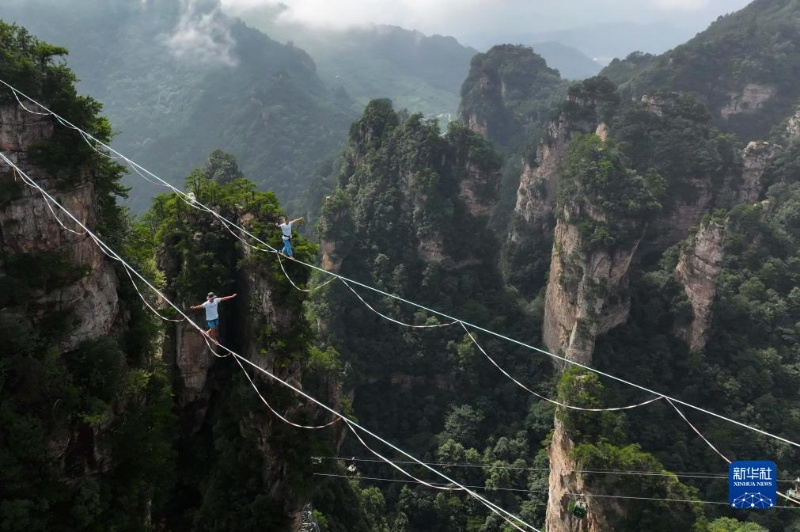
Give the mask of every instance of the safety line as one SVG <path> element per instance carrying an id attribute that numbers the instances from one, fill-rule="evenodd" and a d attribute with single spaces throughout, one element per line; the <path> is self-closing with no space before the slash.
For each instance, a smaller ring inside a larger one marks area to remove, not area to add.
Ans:
<path id="1" fill-rule="evenodd" d="M 490 362 L 508 378 L 520 387 L 529 393 L 543 400 L 558 406 L 571 410 L 591 412 L 621 411 L 633 409 L 650 404 L 663 398 L 659 396 L 637 404 L 620 407 L 598 408 L 589 408 L 579 407 L 559 402 L 538 393 L 532 390 L 508 373 L 484 350 L 464 324 L 463 322 L 459 322 L 462 326 L 472 342 Z"/>
<path id="2" fill-rule="evenodd" d="M 239 358 L 233 357 L 245 375 L 258 396 L 268 409 L 277 417 L 286 423 L 296 428 L 313 430 L 322 429 L 329 427 L 341 420 L 343 417 L 338 416 L 333 420 L 325 424 L 312 426 L 298 424 L 291 421 L 274 409 L 258 389 L 255 383 L 247 371 L 238 359 Z"/>
<path id="3" fill-rule="evenodd" d="M 383 456 L 373 449 L 365 442 L 354 428 L 350 426 L 347 420 L 345 422 L 362 445 L 373 454 L 379 458 L 380 458 L 380 462 L 384 462 L 390 465 L 415 482 L 437 490 L 448 491 L 463 491 L 463 489 L 459 487 L 453 487 L 450 485 L 445 485 L 434 483 L 430 483 L 417 478 L 398 466 L 396 462 Z"/>
<path id="4" fill-rule="evenodd" d="M 667 400 L 685 421 L 703 440 L 706 444 L 720 456 L 724 460 L 730 465 L 733 462 L 724 455 L 703 435 L 669 399 Z M 787 500 L 800 505 L 800 501 L 785 494 L 779 491 L 775 491 L 777 495 Z"/>
<path id="5" fill-rule="evenodd" d="M 344 420 L 351 428 L 355 427 L 434 473 L 457 486 L 462 487 L 464 491 L 498 515 L 513 527 L 522 530 L 512 520 L 523 523 L 529 528 L 537 532 L 542 532 L 513 514 L 501 508 L 474 491 L 464 487 L 444 474 L 418 460 L 413 456 L 383 438 L 354 422 L 347 419 L 340 413 L 296 387 L 225 346 L 217 343 L 217 346 L 225 350 L 238 360 L 247 364 L 288 388 L 332 414 Z M 42 195 L 48 198 L 89 235 L 96 244 L 108 255 L 124 264 L 152 290 L 165 300 L 183 316 L 186 320 L 203 333 L 202 329 L 193 322 L 182 310 L 141 274 L 130 265 L 68 210 L 56 200 L 34 180 L 27 175 L 13 162 L 4 153 L 0 152 L 0 157 L 10 166 L 17 169 L 20 175 L 25 177 Z"/>
<path id="6" fill-rule="evenodd" d="M 326 270 L 312 264 L 306 263 L 297 259 L 293 260 L 309 268 L 327 275 L 335 276 L 352 284 L 415 307 L 448 320 L 460 322 L 474 329 L 514 344 L 611 379 L 621 383 L 661 397 L 670 399 L 674 402 L 749 430 L 785 443 L 800 449 L 800 443 L 753 426 L 641 385 L 560 355 L 555 354 L 500 333 L 470 323 L 404 298 Z M 122 158 L 130 165 L 134 165 L 178 194 L 186 194 L 140 165 L 131 160 L 101 141 L 86 132 L 88 137 Z M 218 219 L 240 229 L 244 233 L 273 251 L 278 251 L 273 247 L 245 229 L 238 226 L 198 201 L 198 205 Z M 54 113 L 45 106 L 12 86 L 0 78 L 0 83 L 19 94 L 54 116 L 60 118 L 71 128 L 80 131 L 80 129 Z"/>
<path id="7" fill-rule="evenodd" d="M 147 181 L 157 186 L 164 186 L 159 183 L 149 178 L 137 168 L 124 156 L 116 156 L 108 152 L 102 151 L 94 145 L 93 141 L 102 144 L 102 143 L 87 133 L 66 121 L 57 115 L 52 115 L 64 126 L 77 131 L 85 142 L 97 153 L 116 161 L 121 160 L 129 163 L 129 167 L 133 169 L 138 175 Z M 280 257 L 282 254 L 275 249 L 265 250 L 258 246 L 254 246 L 238 235 L 232 230 L 227 219 L 222 218 L 223 226 L 227 231 L 244 245 L 254 250 L 270 253 L 274 253 L 278 258 L 280 265 L 285 277 L 296 290 L 307 293 L 312 293 L 337 279 L 333 278 L 311 289 L 305 289 L 301 288 L 295 283 L 286 270 Z M 177 195 L 185 203 L 191 207 L 202 211 L 209 212 L 208 208 L 203 209 L 199 207 L 199 203 L 196 199 L 193 194 Z M 18 96 L 16 101 L 20 102 Z M 234 224 L 235 227 L 240 228 Z"/>
<path id="8" fill-rule="evenodd" d="M 451 463 L 443 462 L 425 462 L 429 465 L 439 467 L 450 467 L 518 471 L 556 471 L 564 473 L 597 474 L 628 476 L 660 476 L 686 478 L 692 478 L 704 480 L 728 480 L 728 475 L 708 473 L 675 473 L 667 471 L 661 472 L 651 471 L 584 469 L 520 467 L 484 464 Z M 382 460 L 354 457 L 328 457 L 316 456 L 310 458 L 322 460 L 332 460 L 348 462 L 382 463 Z M 395 460 L 394 463 L 405 464 L 413 464 L 414 462 L 401 461 Z M 794 482 L 790 479 L 777 479 L 782 482 Z"/>
<path id="9" fill-rule="evenodd" d="M 34 180 L 24 172 L 2 152 L 0 152 L 0 158 L 16 171 L 24 184 L 40 193 L 45 203 L 51 202 L 57 206 L 80 227 L 85 231 L 77 234 L 81 236 L 88 236 L 106 256 L 122 264 L 129 276 L 131 272 L 133 273 L 143 281 L 156 293 L 171 304 L 184 318 L 188 322 L 200 332 L 211 352 L 216 356 L 218 356 L 210 342 L 210 339 L 203 329 L 193 321 L 156 288 L 144 277 L 125 261 L 113 250 L 67 209 L 60 204 L 57 200 L 46 191 Z M 146 299 L 134 282 L 134 288 L 145 303 L 147 304 Z"/>
<path id="10" fill-rule="evenodd" d="M 147 307 L 157 316 L 164 321 L 176 323 L 180 323 L 184 321 L 183 319 L 172 319 L 162 315 L 157 309 L 153 307 L 144 295 L 140 290 L 133 277 L 130 272 L 128 267 L 123 265 L 124 266 L 124 270 L 129 278 L 135 290 L 142 300 Z"/>
<path id="11" fill-rule="evenodd" d="M 65 230 L 71 233 L 76 235 L 83 236 L 85 233 L 80 232 L 66 226 L 60 218 L 56 213 L 48 200 L 44 197 L 44 202 L 47 207 L 50 211 L 52 215 L 61 227 Z M 19 176 L 20 181 L 26 182 L 25 178 L 18 174 L 18 170 L 16 168 L 12 167 L 13 171 L 15 182 Z"/>
<path id="12" fill-rule="evenodd" d="M 581 493 L 568 493 L 569 496 L 578 498 L 582 497 L 637 500 L 665 502 L 674 502 L 694 504 L 721 505 L 730 506 L 725 502 L 670 498 L 663 498 L 643 497 L 616 495 Z M 347 475 L 315 472 L 314 476 L 338 478 L 345 478 L 359 480 L 387 482 L 388 483 L 416 483 L 412 480 L 384 478 L 358 475 L 352 477 Z M 466 486 L 472 489 L 477 489 L 491 491 L 500 491 L 535 494 L 541 494 L 541 491 L 518 488 L 492 487 L 481 486 Z M 786 509 L 800 509 L 798 506 L 776 506 L 771 508 Z"/>
<path id="13" fill-rule="evenodd" d="M 692 429 L 696 434 L 702 438 L 704 442 L 730 465 L 731 461 L 723 454 L 701 433 L 688 419 L 684 414 L 670 399 L 666 399 L 666 400 Z"/>
<path id="14" fill-rule="evenodd" d="M 312 293 L 320 289 L 334 281 L 338 279 L 336 277 L 332 277 L 323 283 L 314 287 L 310 289 L 305 289 L 298 287 L 289 275 L 285 268 L 282 258 L 282 254 L 276 251 L 275 253 L 281 268 L 285 276 L 289 281 L 294 288 L 301 292 L 308 293 Z M 259 247 L 250 245 L 249 243 L 245 243 L 252 248 L 258 251 L 266 252 L 270 252 Z"/>
<path id="15" fill-rule="evenodd" d="M 371 311 L 381 317 L 389 321 L 402 326 L 410 328 L 424 329 L 448 327 L 460 322 L 456 320 L 449 323 L 440 323 L 428 325 L 417 325 L 405 323 L 397 320 L 376 310 L 368 303 L 364 300 L 360 294 L 356 291 L 341 277 L 338 278 L 342 283 L 355 294 L 358 299 Z"/>
<path id="16" fill-rule="evenodd" d="M 630 496 L 596 494 L 585 493 L 587 494 L 569 494 L 573 496 L 581 496 L 593 498 L 604 498 L 627 499 L 638 500 L 661 501 L 668 501 L 688 503 L 695 503 L 731 506 L 726 502 L 702 501 L 696 500 L 682 499 L 654 498 Z M 787 509 L 800 509 L 800 506 L 775 505 L 770 508 Z"/>

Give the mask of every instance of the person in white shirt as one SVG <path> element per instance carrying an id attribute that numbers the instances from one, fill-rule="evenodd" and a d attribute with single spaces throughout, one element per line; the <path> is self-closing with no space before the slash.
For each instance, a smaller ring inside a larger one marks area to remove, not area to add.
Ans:
<path id="1" fill-rule="evenodd" d="M 207 299 L 204 303 L 189 307 L 193 310 L 198 310 L 205 307 L 206 317 L 206 321 L 209 329 L 205 334 L 213 341 L 218 344 L 217 329 L 219 322 L 218 306 L 220 302 L 230 300 L 238 295 L 235 293 L 229 296 L 221 297 L 216 297 L 213 292 L 208 292 Z"/>
<path id="2" fill-rule="evenodd" d="M 279 218 L 279 222 L 274 225 L 280 229 L 281 229 L 283 242 L 284 246 L 281 252 L 289 257 L 293 257 L 293 251 L 291 246 L 292 230 L 292 224 L 300 221 L 304 219 L 304 217 L 300 217 L 290 221 L 284 215 Z"/>

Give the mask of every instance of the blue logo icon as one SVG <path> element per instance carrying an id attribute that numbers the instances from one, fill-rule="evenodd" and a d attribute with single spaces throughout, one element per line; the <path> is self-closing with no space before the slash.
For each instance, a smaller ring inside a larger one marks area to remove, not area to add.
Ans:
<path id="1" fill-rule="evenodd" d="M 733 508 L 742 509 L 767 509 L 775 506 L 777 495 L 777 469 L 775 463 L 770 461 L 736 461 L 729 464 L 729 503 Z"/>

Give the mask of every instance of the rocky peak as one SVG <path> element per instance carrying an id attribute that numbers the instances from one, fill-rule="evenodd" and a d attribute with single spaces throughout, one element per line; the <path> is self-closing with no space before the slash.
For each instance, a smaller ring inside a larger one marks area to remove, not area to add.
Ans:
<path id="1" fill-rule="evenodd" d="M 581 135 L 574 138 L 559 169 L 558 215 L 545 300 L 543 339 L 549 350 L 572 360 L 591 366 L 596 337 L 627 321 L 630 303 L 627 293 L 629 269 L 645 230 L 648 216 L 658 208 L 657 199 L 662 192 L 660 184 L 637 175 L 625 167 L 622 157 L 611 142 L 596 135 Z M 574 522 L 565 515 L 571 495 L 580 491 L 582 480 L 579 473 L 565 473 L 578 470 L 570 453 L 573 446 L 568 429 L 556 419 L 555 429 L 549 450 L 551 465 L 550 484 L 546 529 L 556 532 L 576 531 Z M 600 508 L 590 511 L 589 523 L 602 523 L 604 518 Z M 560 464 L 557 471 L 551 464 Z"/>
<path id="2" fill-rule="evenodd" d="M 555 225 L 554 211 L 558 186 L 558 168 L 565 156 L 568 144 L 574 135 L 581 133 L 595 133 L 605 140 L 608 134 L 608 128 L 601 118 L 604 109 L 618 100 L 609 90 L 613 88 L 603 80 L 588 80 L 570 89 L 567 103 L 563 105 L 556 118 L 547 125 L 545 139 L 535 147 L 535 155 L 531 158 L 523 158 L 520 179 L 504 259 L 505 265 L 504 274 L 508 281 L 528 297 L 534 297 L 541 286 L 538 280 L 543 278 L 547 267 L 546 260 L 536 261 L 537 267 L 530 271 L 521 264 L 523 260 L 530 265 L 530 254 L 539 255 L 550 253 Z M 518 278 L 514 272 L 526 270 L 527 274 Z"/>
<path id="3" fill-rule="evenodd" d="M 470 72 L 461 89 L 462 100 L 459 112 L 461 121 L 467 124 L 475 132 L 481 134 L 507 151 L 513 151 L 523 139 L 523 132 L 529 126 L 536 123 L 544 123 L 549 113 L 549 100 L 562 93 L 565 84 L 556 70 L 547 67 L 545 60 L 528 47 L 508 45 L 498 45 L 486 52 L 473 57 Z"/>
<path id="4" fill-rule="evenodd" d="M 686 341 L 692 351 L 701 351 L 707 342 L 712 317 L 711 308 L 716 292 L 716 281 L 722 265 L 725 225 L 721 222 L 710 220 L 701 226 L 691 243 L 682 252 L 674 275 L 682 285 L 692 307 L 694 317 L 689 324 L 678 328 L 678 335 Z"/>
<path id="5" fill-rule="evenodd" d="M 367 124 L 374 120 L 374 107 L 380 102 L 372 102 L 352 131 L 337 188 L 323 204 L 320 223 L 323 267 L 338 271 L 351 256 L 368 255 L 378 248 L 388 258 L 413 269 L 430 262 L 442 264 L 445 268 L 456 268 L 484 262 L 484 254 L 469 246 L 452 246 L 446 234 L 467 224 L 479 233 L 486 231 L 488 216 L 496 202 L 500 176 L 501 159 L 487 141 L 466 127 L 454 125 L 442 136 L 436 125 L 423 120 L 418 114 L 409 116 L 381 107 L 381 123 L 397 125 L 384 128 L 381 138 L 365 136 L 360 133 L 363 129 L 377 130 Z M 407 259 L 412 256 L 417 260 L 412 267 Z M 365 149 L 365 143 L 372 143 L 373 149 Z"/>

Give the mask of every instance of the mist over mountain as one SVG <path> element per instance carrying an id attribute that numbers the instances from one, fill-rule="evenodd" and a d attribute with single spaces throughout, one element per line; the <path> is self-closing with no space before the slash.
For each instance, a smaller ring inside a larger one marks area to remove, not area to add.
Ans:
<path id="1" fill-rule="evenodd" d="M 301 25 L 270 24 L 264 31 L 278 39 L 291 42 L 307 51 L 315 60 L 320 75 L 331 87 L 342 87 L 355 101 L 359 112 L 371 99 L 389 97 L 398 107 L 433 115 L 444 114 L 454 115 L 457 110 L 459 88 L 467 74 L 470 60 L 478 51 L 460 44 L 455 38 L 436 35 L 431 36 L 394 26 L 369 26 L 346 30 L 316 29 Z"/>
<path id="2" fill-rule="evenodd" d="M 346 29 L 373 24 L 398 26 L 417 30 L 428 35 L 451 35 L 466 44 L 484 52 L 497 43 L 530 44 L 545 39 L 529 40 L 530 35 L 608 24 L 667 25 L 684 29 L 691 35 L 703 29 L 717 17 L 747 5 L 748 0 L 602 0 L 570 0 L 566 2 L 553 2 L 549 0 L 505 0 L 501 2 L 490 0 L 441 0 L 434 2 L 377 0 L 369 2 L 354 0 L 340 0 L 334 3 L 321 0 L 284 0 L 279 3 L 272 0 L 221 0 L 224 9 L 236 15 L 259 10 L 264 11 L 279 12 L 281 22 L 306 25 L 315 29 Z M 640 47 L 622 52 L 627 53 Z"/>
<path id="3" fill-rule="evenodd" d="M 800 532 L 800 516 L 790 496 L 768 509 L 732 508 L 725 500 L 730 459 L 772 460 L 787 488 L 800 466 L 800 281 L 800 0 L 758 0 L 662 55 L 638 52 L 613 61 L 600 75 L 572 82 L 533 46 L 500 43 L 472 56 L 460 86 L 458 119 L 446 126 L 384 97 L 359 105 L 373 91 L 397 90 L 413 103 L 437 109 L 457 81 L 456 61 L 467 49 L 454 39 L 386 26 L 326 28 L 315 45 L 328 63 L 352 73 L 349 89 L 298 43 L 258 30 L 228 10 L 237 0 L 84 0 L 71 3 L 13 1 L 0 6 L 0 18 L 18 16 L 66 40 L 49 43 L 0 20 L 0 76 L 105 142 L 120 125 L 103 116 L 94 89 L 134 137 L 122 138 L 148 167 L 162 165 L 182 190 L 157 195 L 140 217 L 131 216 L 118 204 L 124 170 L 54 116 L 28 111 L 8 89 L 0 90 L 0 442 L 0 531 L 356 532 L 503 532 L 522 529 L 555 532 Z M 411 11 L 455 18 L 517 11 L 509 26 L 546 24 L 524 20 L 521 0 L 367 3 L 286 1 L 300 14 L 316 17 Z M 547 21 L 574 12 L 575 20 L 618 18 L 610 8 L 698 13 L 720 4 L 718 0 L 577 0 L 553 5 Z M 60 44 L 69 44 L 86 80 L 78 86 Z M 289 213 L 289 228 L 274 223 Z"/>
<path id="4" fill-rule="evenodd" d="M 478 50 L 460 43 L 453 36 L 429 35 L 395 26 L 373 24 L 341 29 L 286 22 L 280 19 L 281 8 L 261 7 L 239 11 L 240 16 L 276 39 L 290 41 L 307 51 L 314 58 L 320 75 L 330 86 L 342 86 L 356 102 L 359 110 L 371 99 L 388 97 L 399 107 L 432 115 L 447 113 L 453 118 L 458 107 L 460 87 L 469 70 L 469 62 Z M 582 79 L 598 73 L 601 66 L 575 49 L 556 42 L 545 42 L 534 45 L 537 52 L 567 79 Z M 498 35 L 498 44 L 509 42 L 508 37 Z"/>
<path id="5" fill-rule="evenodd" d="M 84 0 L 68 4 L 44 0 L 14 1 L 0 8 L 0 17 L 23 24 L 45 40 L 62 43 L 72 52 L 67 59 L 81 81 L 79 86 L 99 99 L 119 132 L 114 147 L 174 183 L 217 147 L 236 155 L 245 173 L 289 202 L 299 199 L 312 180 L 317 164 L 343 144 L 348 122 L 372 98 L 389 97 L 400 107 L 439 117 L 443 123 L 455 118 L 459 104 L 459 91 L 476 50 L 459 44 L 453 37 L 430 36 L 397 27 L 383 26 L 337 30 L 274 23 L 281 8 L 263 8 L 241 14 L 266 31 L 267 35 L 230 16 L 216 2 L 114 1 Z M 542 44 L 542 54 L 569 77 L 581 78 L 593 74 L 593 65 L 575 51 L 558 45 Z M 139 212 L 158 189 L 133 176 L 125 179 L 132 188 L 130 205 Z"/>
<path id="6" fill-rule="evenodd" d="M 532 45 L 533 50 L 545 59 L 550 67 L 558 70 L 563 79 L 578 80 L 594 76 L 602 69 L 601 63 L 597 62 L 575 48 L 556 41 L 549 41 L 545 42 L 538 42 Z"/>
<path id="7" fill-rule="evenodd" d="M 27 25 L 42 38 L 65 45 L 71 51 L 68 61 L 82 81 L 80 87 L 96 96 L 120 132 L 114 142 L 117 149 L 176 184 L 214 148 L 222 148 L 236 155 L 244 171 L 261 186 L 271 188 L 288 201 L 298 198 L 308 184 L 316 162 L 340 148 L 354 111 L 347 94 L 330 90 L 317 75 L 314 61 L 301 49 L 274 41 L 262 33 L 223 13 L 215 3 L 115 0 L 111 2 L 90 0 L 68 5 L 37 0 L 0 7 L 0 18 Z M 131 203 L 135 210 L 144 209 L 158 189 L 133 176 L 126 179 L 133 187 Z"/>

